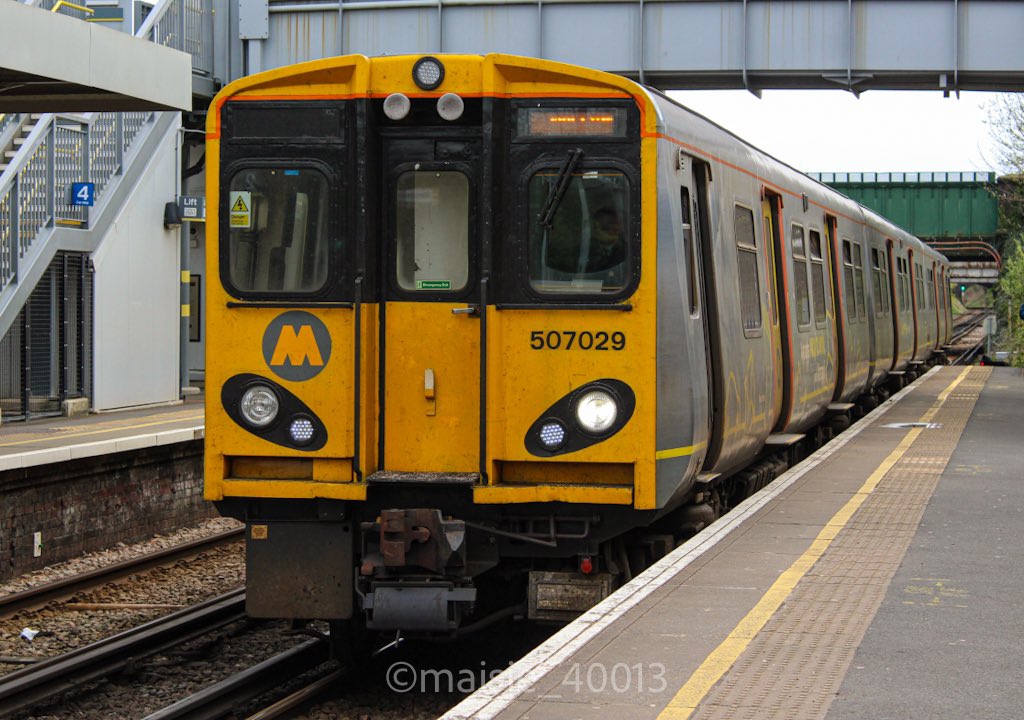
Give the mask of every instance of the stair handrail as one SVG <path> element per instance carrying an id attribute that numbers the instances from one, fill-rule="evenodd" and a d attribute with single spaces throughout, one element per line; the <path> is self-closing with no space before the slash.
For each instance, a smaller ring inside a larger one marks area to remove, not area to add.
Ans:
<path id="1" fill-rule="evenodd" d="M 187 14 L 196 9 L 185 5 L 184 0 L 159 0 L 152 8 L 135 34 L 137 38 L 149 39 L 154 42 L 189 54 L 192 58 L 193 72 L 205 75 L 212 75 L 212 24 L 208 27 L 191 23 Z M 171 28 L 163 30 L 162 25 L 165 18 L 171 22 Z M 198 31 L 198 37 L 192 37 L 188 31 Z M 171 11 L 177 15 L 172 18 L 166 18 Z M 202 2 L 203 8 L 208 8 L 208 3 Z"/>
<path id="2" fill-rule="evenodd" d="M 135 33 L 135 37 L 142 38 L 147 38 L 148 35 L 153 32 L 156 24 L 167 12 L 170 7 L 177 0 L 159 0 L 149 12 L 143 23 Z M 155 35 L 151 40 L 157 42 Z"/>
<path id="3" fill-rule="evenodd" d="M 8 147 L 20 130 L 23 124 L 25 114 L 21 113 L 14 112 L 10 113 L 0 113 L 0 153 Z"/>
<path id="4" fill-rule="evenodd" d="M 89 207 L 73 206 L 63 194 L 75 180 L 95 183 L 94 203 L 97 208 L 112 177 L 125 172 L 125 156 L 129 154 L 146 122 L 151 120 L 153 112 L 140 112 L 110 112 L 85 115 L 74 113 L 45 114 L 39 120 L 0 177 L 0 291 L 17 278 L 19 261 L 25 257 L 42 230 L 59 224 L 88 229 Z M 91 139 L 96 129 L 104 125 L 109 141 L 93 155 Z M 58 156 L 57 148 L 66 149 L 69 142 L 79 150 L 71 163 Z M 63 121 L 85 128 L 79 129 L 64 126 Z"/>

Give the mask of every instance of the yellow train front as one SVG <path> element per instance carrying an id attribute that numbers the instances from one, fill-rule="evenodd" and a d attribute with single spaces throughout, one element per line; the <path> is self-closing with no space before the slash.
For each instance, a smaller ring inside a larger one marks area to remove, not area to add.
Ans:
<path id="1" fill-rule="evenodd" d="M 641 206 L 655 207 L 656 115 L 648 95 L 626 79 L 545 61 L 489 56 L 334 58 L 268 72 L 234 82 L 215 98 L 208 120 L 209 249 L 206 494 L 224 513 L 247 523 L 248 609 L 253 616 L 365 621 L 369 629 L 443 633 L 508 612 L 555 620 L 569 617 L 605 595 L 637 549 L 611 540 L 646 523 L 688 491 L 693 448 L 678 450 L 674 473 L 655 482 L 656 267 L 655 213 L 641 214 Z"/>

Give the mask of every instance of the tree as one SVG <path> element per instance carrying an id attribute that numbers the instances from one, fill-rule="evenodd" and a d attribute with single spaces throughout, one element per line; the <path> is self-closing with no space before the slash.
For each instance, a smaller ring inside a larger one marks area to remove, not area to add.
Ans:
<path id="1" fill-rule="evenodd" d="M 1019 318 L 1018 313 L 1024 301 L 1024 245 L 1018 237 L 1012 244 L 1006 243 L 1004 255 L 1004 264 L 998 287 L 997 307 L 1003 316 L 1009 319 L 1005 335 L 1005 344 L 1012 352 L 1014 366 L 1024 366 L 1024 323 Z"/>
<path id="2" fill-rule="evenodd" d="M 995 146 L 995 160 L 1003 173 L 1024 175 L 1024 95 L 1011 93 L 1002 93 L 987 104 L 988 117 L 987 121 Z"/>
<path id="3" fill-rule="evenodd" d="M 999 169 L 1000 175 L 996 191 L 1000 208 L 1000 229 L 1012 238 L 1024 232 L 1024 94 L 1002 93 L 986 105 L 988 116 L 986 121 L 993 141 L 995 154 L 994 163 Z"/>
<path id="4" fill-rule="evenodd" d="M 989 131 L 995 147 L 995 161 L 1002 173 L 996 190 L 1000 203 L 1000 228 L 1006 238 L 1002 248 L 1003 268 L 996 293 L 995 304 L 1000 316 L 1009 320 L 1002 337 L 1004 347 L 1011 350 L 1015 366 L 1024 366 L 1024 323 L 1019 318 L 1019 312 L 1024 300 L 1024 95 L 1004 93 L 987 105 Z"/>

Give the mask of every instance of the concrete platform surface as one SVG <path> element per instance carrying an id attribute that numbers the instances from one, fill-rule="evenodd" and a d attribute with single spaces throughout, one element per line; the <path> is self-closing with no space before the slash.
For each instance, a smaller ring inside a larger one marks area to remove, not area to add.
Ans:
<path id="1" fill-rule="evenodd" d="M 657 719 L 708 718 L 865 718 L 1016 717 L 1024 703 L 1024 686 L 1017 682 L 1022 659 L 1024 565 L 1016 562 L 1016 541 L 1024 535 L 1024 472 L 1019 460 L 1024 428 L 1024 375 L 1012 368 L 936 368 L 799 466 L 643 573 L 450 711 L 444 718 L 558 719 L 581 718 Z"/>
<path id="2" fill-rule="evenodd" d="M 61 417 L 21 422 L 6 422 L 0 425 L 0 471 L 39 465 L 203 438 L 205 425 L 204 412 L 204 395 L 189 395 L 184 403 L 104 413 L 72 418 Z"/>

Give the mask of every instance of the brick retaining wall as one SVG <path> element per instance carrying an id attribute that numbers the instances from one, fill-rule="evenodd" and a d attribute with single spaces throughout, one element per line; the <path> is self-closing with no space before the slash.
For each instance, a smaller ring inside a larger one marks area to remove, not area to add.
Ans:
<path id="1" fill-rule="evenodd" d="M 214 505 L 202 499 L 203 441 L 188 442 L 17 470 L 0 471 L 0 581 L 89 552 L 109 548 L 120 542 L 135 542 L 216 516 Z M 42 532 L 42 555 L 33 558 L 33 535 Z"/>

